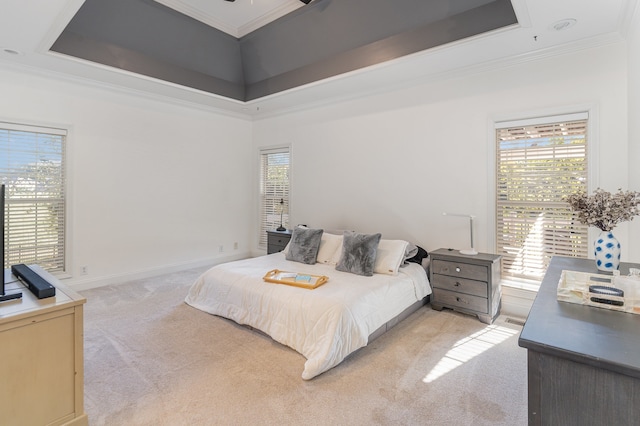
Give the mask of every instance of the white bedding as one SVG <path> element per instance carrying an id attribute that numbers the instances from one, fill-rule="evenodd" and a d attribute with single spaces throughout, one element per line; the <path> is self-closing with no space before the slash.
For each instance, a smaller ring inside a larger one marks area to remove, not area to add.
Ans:
<path id="1" fill-rule="evenodd" d="M 319 264 L 309 265 L 286 260 L 283 252 L 269 255 L 217 265 L 200 276 L 191 288 L 185 300 L 187 304 L 206 312 L 228 318 L 238 323 L 256 328 L 266 333 L 275 340 L 296 350 L 307 359 L 302 376 L 306 381 L 339 364 L 346 356 L 367 344 L 369 335 L 412 304 L 430 294 L 431 290 L 425 269 L 414 263 L 401 267 L 397 276 L 378 274 L 368 277 L 337 271 L 334 265 Z M 330 280 L 325 284 L 313 290 L 266 282 L 261 278 L 272 269 L 327 276 Z"/>

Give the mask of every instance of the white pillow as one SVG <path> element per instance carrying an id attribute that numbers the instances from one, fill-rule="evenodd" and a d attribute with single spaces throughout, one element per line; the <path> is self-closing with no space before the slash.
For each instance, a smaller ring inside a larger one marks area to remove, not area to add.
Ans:
<path id="1" fill-rule="evenodd" d="M 335 251 L 341 251 L 343 240 L 343 236 L 324 232 L 322 235 L 319 249 L 317 257 L 317 262 L 324 264 L 337 264 L 337 260 L 335 260 Z"/>
<path id="2" fill-rule="evenodd" d="M 409 243 L 403 240 L 386 240 L 382 239 L 379 243 L 377 251 L 376 260 L 374 266 L 374 273 L 393 275 L 397 275 L 398 269 L 403 262 L 405 257 L 405 252 Z"/>
<path id="3" fill-rule="evenodd" d="M 342 254 L 343 246 L 343 236 L 340 236 L 340 244 L 337 248 L 333 254 L 331 259 L 329 262 L 330 264 L 337 265 L 340 260 Z"/>

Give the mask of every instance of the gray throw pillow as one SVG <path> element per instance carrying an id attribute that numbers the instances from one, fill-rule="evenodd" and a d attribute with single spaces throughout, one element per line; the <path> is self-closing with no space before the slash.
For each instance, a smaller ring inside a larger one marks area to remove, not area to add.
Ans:
<path id="1" fill-rule="evenodd" d="M 317 256 L 323 231 L 322 229 L 299 228 L 295 228 L 291 238 L 288 251 L 286 255 L 287 260 L 299 262 L 307 264 L 316 264 Z"/>
<path id="2" fill-rule="evenodd" d="M 342 253 L 339 261 L 336 266 L 336 270 L 366 276 L 371 276 L 373 275 L 378 246 L 381 238 L 381 234 L 363 234 L 346 231 L 343 236 L 343 244 Z"/>

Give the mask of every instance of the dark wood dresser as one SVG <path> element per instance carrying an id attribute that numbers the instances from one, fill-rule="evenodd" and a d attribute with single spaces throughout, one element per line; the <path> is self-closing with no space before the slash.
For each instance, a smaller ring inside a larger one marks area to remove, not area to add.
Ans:
<path id="1" fill-rule="evenodd" d="M 640 425 L 640 315 L 557 301 L 557 286 L 563 270 L 571 270 L 594 274 L 599 273 L 593 260 L 562 257 L 553 257 L 519 338 L 519 345 L 528 350 L 528 417 L 530 425 Z M 621 275 L 628 275 L 629 267 L 640 267 L 636 264 L 622 263 L 620 267 Z"/>

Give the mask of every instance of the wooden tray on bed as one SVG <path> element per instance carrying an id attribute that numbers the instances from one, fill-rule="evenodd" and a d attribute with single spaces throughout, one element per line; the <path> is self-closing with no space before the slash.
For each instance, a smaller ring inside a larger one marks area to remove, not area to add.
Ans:
<path id="1" fill-rule="evenodd" d="M 328 281 L 328 277 L 324 276 L 315 275 L 284 271 L 275 269 L 270 271 L 263 277 L 264 281 L 272 283 L 289 285 L 309 289 L 314 289 L 322 285 Z"/>

